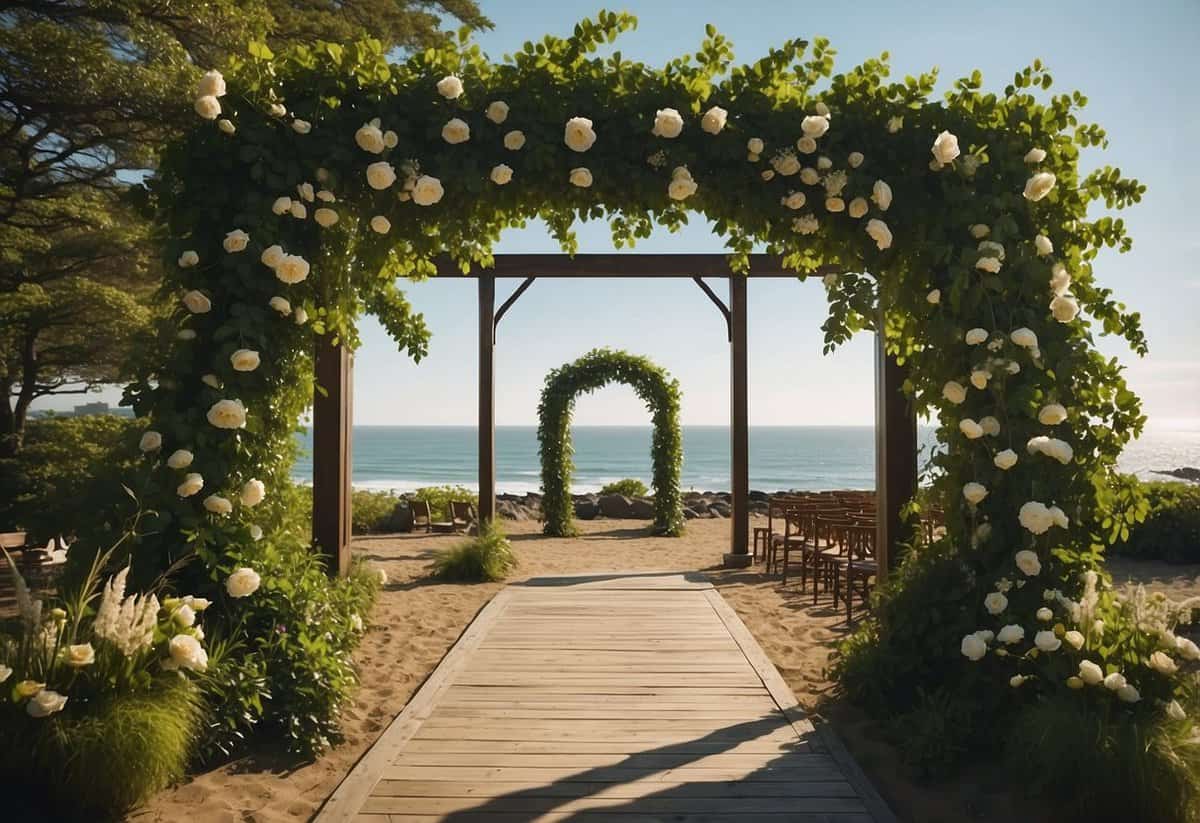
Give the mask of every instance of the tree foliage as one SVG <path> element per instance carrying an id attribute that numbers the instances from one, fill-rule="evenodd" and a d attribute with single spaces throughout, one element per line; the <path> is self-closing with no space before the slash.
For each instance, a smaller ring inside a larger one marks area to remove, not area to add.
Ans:
<path id="1" fill-rule="evenodd" d="M 682 439 L 679 421 L 680 393 L 679 382 L 647 358 L 612 349 L 597 349 L 547 374 L 538 410 L 539 420 L 538 436 L 542 475 L 544 532 L 548 535 L 565 536 L 576 534 L 573 522 L 574 506 L 570 491 L 570 483 L 574 468 L 570 425 L 576 398 L 582 393 L 591 393 L 613 382 L 630 386 L 645 403 L 652 416 L 653 431 L 651 448 L 654 500 L 654 532 L 677 537 L 684 531 L 679 479 L 682 460 Z"/>

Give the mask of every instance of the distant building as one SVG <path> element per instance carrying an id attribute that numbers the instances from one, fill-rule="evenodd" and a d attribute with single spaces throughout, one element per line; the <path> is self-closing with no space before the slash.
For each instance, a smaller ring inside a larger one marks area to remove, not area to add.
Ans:
<path id="1" fill-rule="evenodd" d="M 74 406 L 73 416 L 81 416 L 103 414 L 110 414 L 114 411 L 107 402 L 99 401 Z"/>

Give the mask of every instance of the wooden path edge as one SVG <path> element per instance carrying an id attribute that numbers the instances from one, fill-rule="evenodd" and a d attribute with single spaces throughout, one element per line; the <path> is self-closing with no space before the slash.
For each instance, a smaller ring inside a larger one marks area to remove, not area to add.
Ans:
<path id="1" fill-rule="evenodd" d="M 459 671 L 507 606 L 513 595 L 511 587 L 505 587 L 483 606 L 401 711 L 378 738 L 372 743 L 311 819 L 312 823 L 344 823 L 355 818 L 381 776 L 415 733 Z"/>
<path id="2" fill-rule="evenodd" d="M 898 823 L 898 819 L 870 781 L 827 721 L 819 720 L 815 723 L 808 718 L 791 689 L 736 612 L 721 595 L 717 588 L 704 592 L 705 597 L 732 635 L 739 647 L 755 669 L 774 701 L 799 735 L 814 734 L 838 765 L 876 823 Z"/>

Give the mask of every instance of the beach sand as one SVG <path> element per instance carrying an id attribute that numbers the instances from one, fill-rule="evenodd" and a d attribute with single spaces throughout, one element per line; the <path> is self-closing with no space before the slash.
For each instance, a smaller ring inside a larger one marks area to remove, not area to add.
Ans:
<path id="1" fill-rule="evenodd" d="M 701 570 L 706 572 L 767 652 L 806 709 L 828 718 L 899 818 L 930 823 L 958 821 L 1040 821 L 1042 817 L 1010 797 L 997 769 L 969 773 L 948 784 L 926 787 L 913 782 L 875 725 L 859 711 L 832 698 L 825 673 L 829 655 L 847 631 L 844 611 L 835 612 L 825 597 L 817 606 L 792 583 L 784 590 L 777 578 L 766 578 L 758 569 L 724 570 L 720 561 L 729 544 L 728 520 L 689 520 L 686 536 L 680 539 L 647 537 L 645 521 L 598 520 L 580 523 L 580 539 L 543 538 L 538 522 L 505 523 L 521 565 L 512 580 L 551 574 L 637 570 Z M 475 615 L 504 584 L 450 584 L 429 580 L 428 567 L 434 552 L 462 539 L 454 536 L 416 534 L 355 537 L 354 551 L 387 571 L 389 580 L 371 616 L 370 625 L 356 657 L 362 684 L 344 714 L 345 741 L 313 763 L 297 763 L 266 749 L 211 770 L 161 794 L 128 818 L 139 823 L 209 823 L 307 821 L 430 673 Z M 1199 584 L 1194 568 L 1185 574 L 1177 566 L 1147 569 L 1125 563 L 1117 575 L 1120 580 L 1149 572 L 1177 597 Z"/>

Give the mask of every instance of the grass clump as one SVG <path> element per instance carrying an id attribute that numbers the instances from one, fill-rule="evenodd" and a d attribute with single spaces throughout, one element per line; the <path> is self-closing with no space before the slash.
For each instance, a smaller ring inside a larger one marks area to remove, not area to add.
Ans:
<path id="1" fill-rule="evenodd" d="M 634 478 L 626 478 L 604 485 L 600 491 L 600 495 L 617 494 L 629 497 L 646 497 L 649 493 L 649 489 L 641 480 Z"/>
<path id="2" fill-rule="evenodd" d="M 433 574 L 443 580 L 486 582 L 497 581 L 506 577 L 518 564 L 510 543 L 499 526 L 492 521 L 485 521 L 479 534 L 439 553 L 433 564 Z"/>

